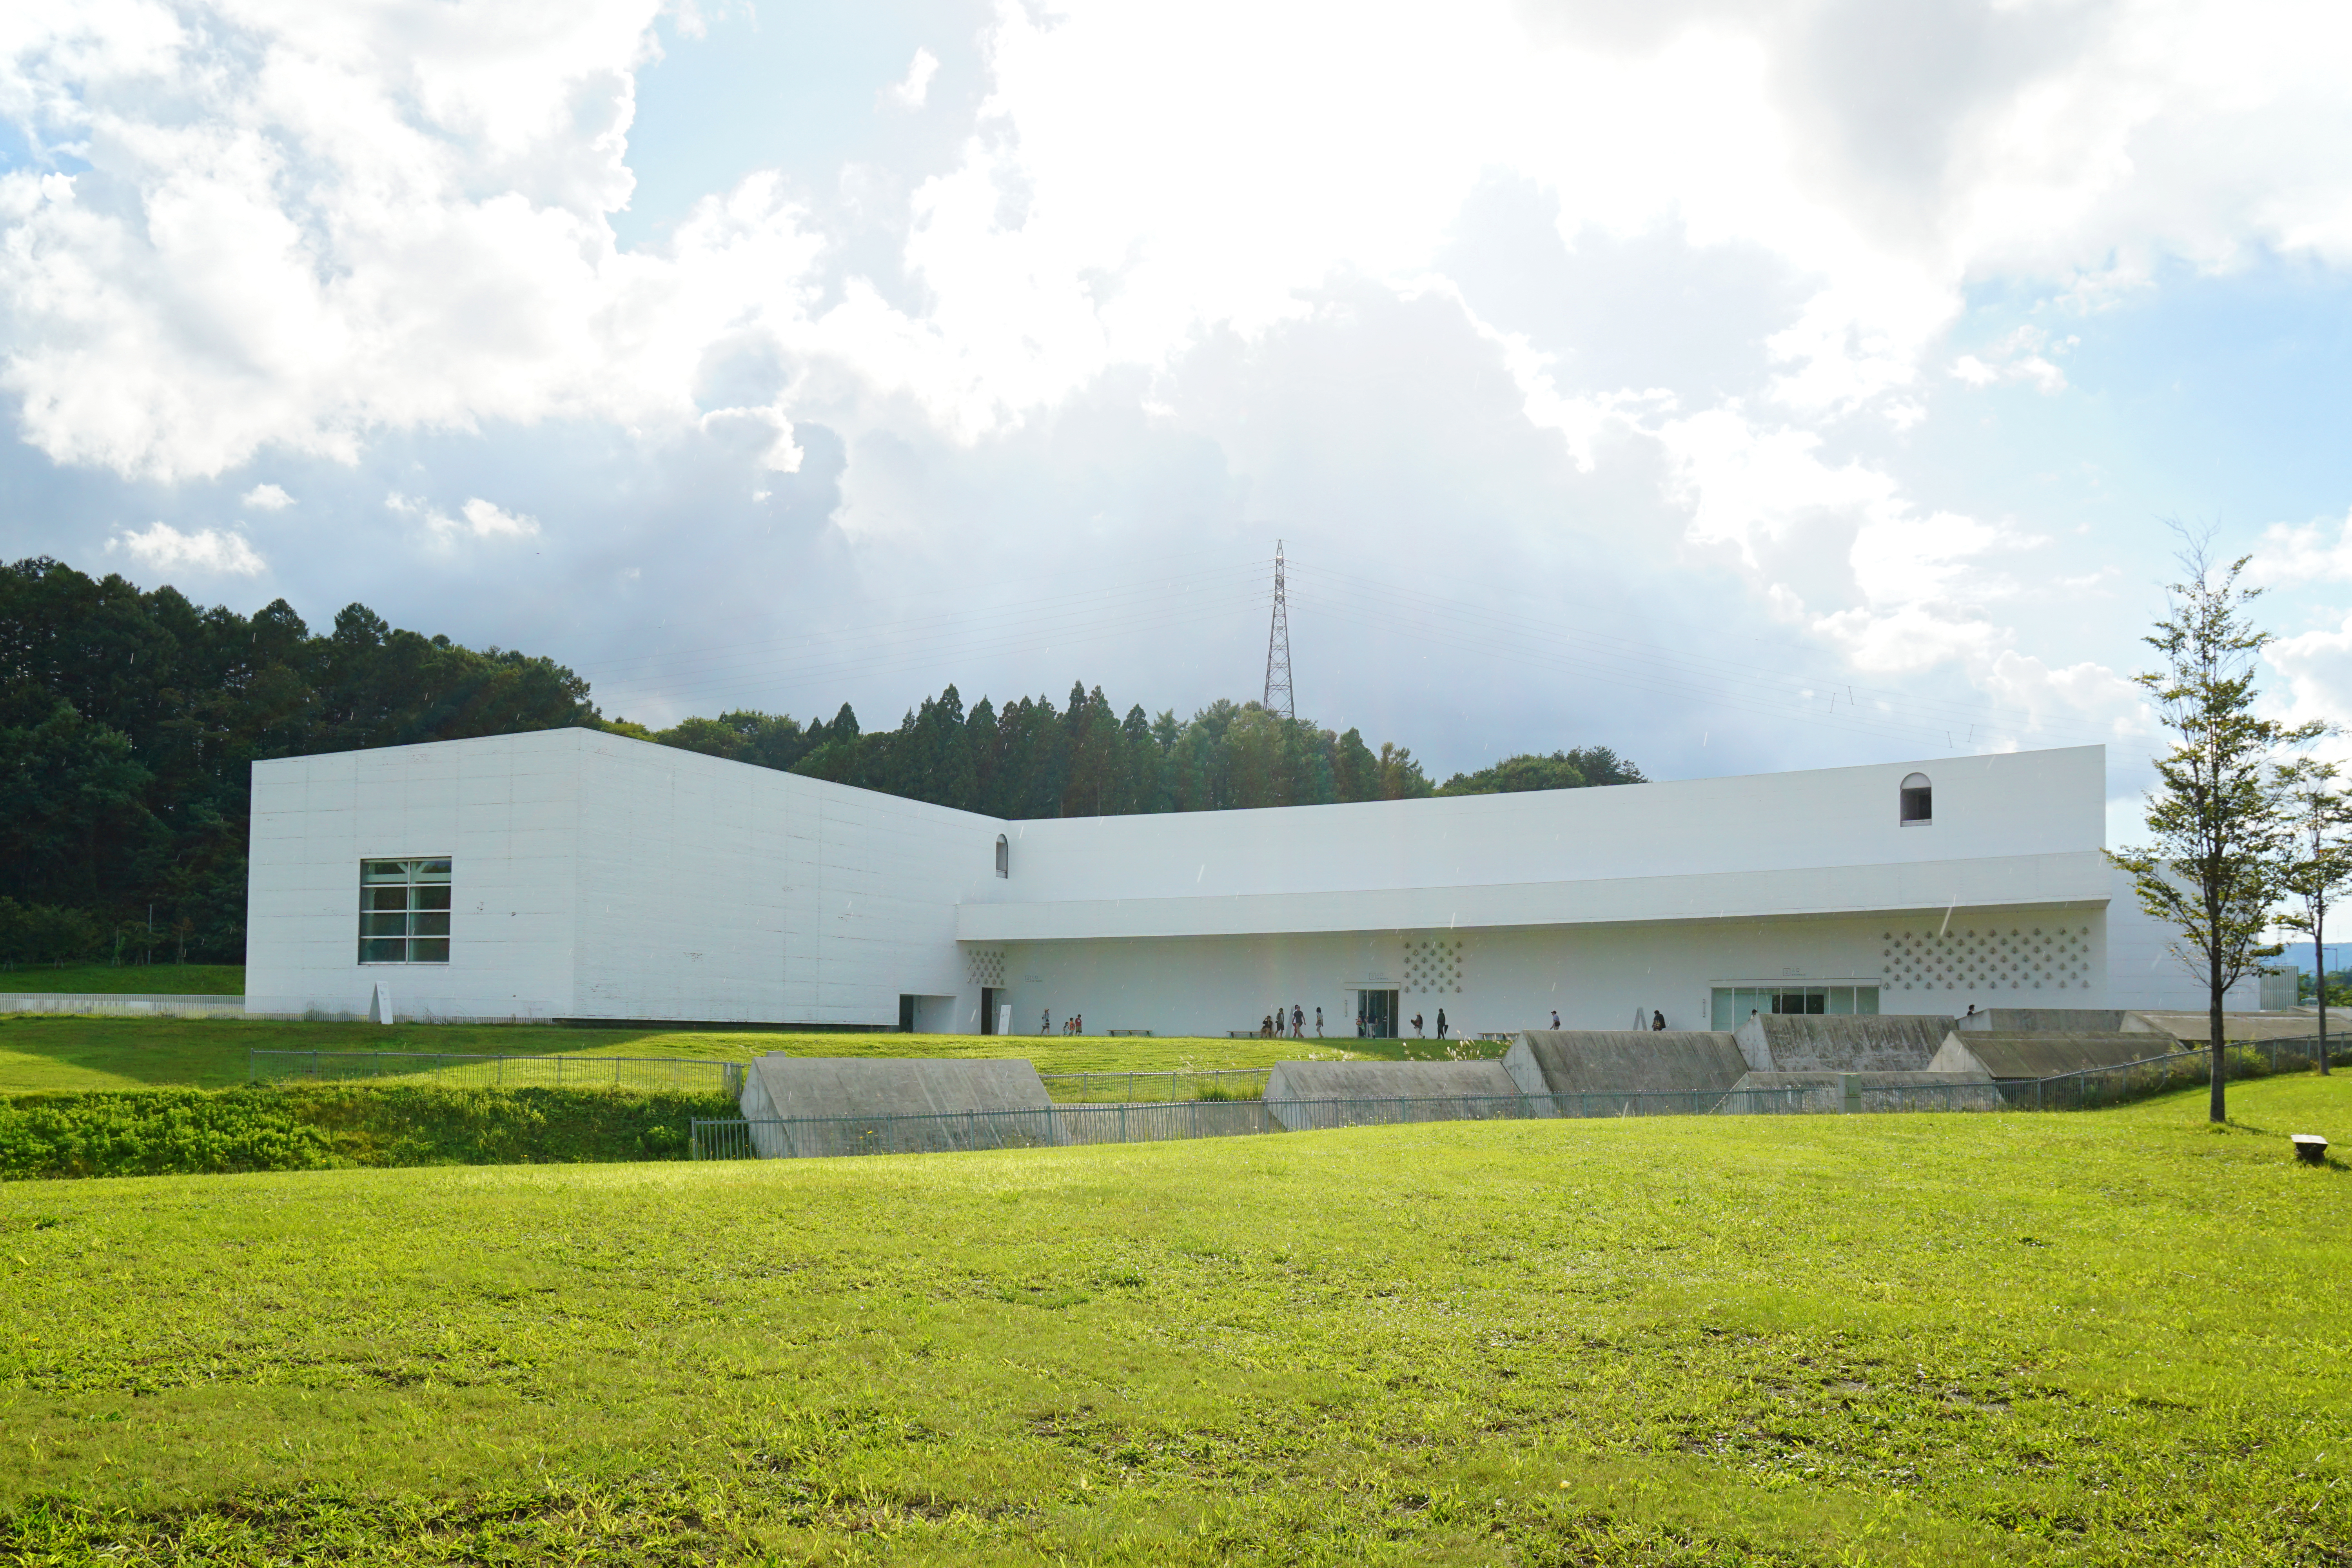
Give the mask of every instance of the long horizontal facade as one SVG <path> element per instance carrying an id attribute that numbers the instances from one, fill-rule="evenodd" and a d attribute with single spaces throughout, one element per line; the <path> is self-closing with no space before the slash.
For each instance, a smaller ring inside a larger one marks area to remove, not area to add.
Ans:
<path id="1" fill-rule="evenodd" d="M 247 1004 L 256 1013 L 365 1013 L 383 998 L 402 1016 L 685 1020 L 1029 1034 L 1078 1014 L 1087 1028 L 1206 1036 L 1253 1027 L 1278 1004 L 1322 1011 L 1328 1036 L 1445 1018 L 1455 1033 L 1549 1026 L 1618 1029 L 1661 1014 L 1672 1028 L 1730 1027 L 1753 1009 L 1956 1014 L 1969 1005 L 2182 1006 L 2202 1000 L 2101 855 L 2105 764 L 2102 747 L 1609 788 L 1206 814 L 1005 822 L 592 731 L 568 730 L 256 763 Z"/>

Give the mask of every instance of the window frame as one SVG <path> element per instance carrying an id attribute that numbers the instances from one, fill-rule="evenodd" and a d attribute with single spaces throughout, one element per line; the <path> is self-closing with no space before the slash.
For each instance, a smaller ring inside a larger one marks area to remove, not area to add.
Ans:
<path id="1" fill-rule="evenodd" d="M 996 837 L 995 850 L 995 875 L 1000 879 L 1009 879 L 1009 839 L 1007 835 L 1001 834 Z"/>
<path id="2" fill-rule="evenodd" d="M 356 962 L 365 967 L 448 965 L 453 952 L 454 859 L 448 856 L 365 858 L 360 861 Z"/>
<path id="3" fill-rule="evenodd" d="M 1915 772 L 1906 776 L 1898 787 L 1898 826 L 1907 827 L 1932 826 L 1934 822 L 1933 784 L 1928 775 Z M 1925 813 L 1917 816 L 1911 815 L 1914 795 L 1924 797 Z"/>

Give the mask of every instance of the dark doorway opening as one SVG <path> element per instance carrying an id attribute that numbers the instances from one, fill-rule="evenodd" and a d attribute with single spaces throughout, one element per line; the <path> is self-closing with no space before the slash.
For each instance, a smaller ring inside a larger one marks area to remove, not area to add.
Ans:
<path id="1" fill-rule="evenodd" d="M 981 1008 L 980 1033 L 983 1035 L 992 1035 L 996 1033 L 996 1012 L 998 989 L 984 987 L 981 993 Z"/>
<path id="2" fill-rule="evenodd" d="M 1375 1038 L 1395 1038 L 1398 1035 L 1398 992 L 1394 990 L 1364 990 L 1357 993 L 1360 1013 L 1364 1021 L 1366 1037 Z"/>
<path id="3" fill-rule="evenodd" d="M 898 1032 L 912 1034 L 915 1030 L 917 997 L 911 994 L 901 994 L 898 1000 Z"/>

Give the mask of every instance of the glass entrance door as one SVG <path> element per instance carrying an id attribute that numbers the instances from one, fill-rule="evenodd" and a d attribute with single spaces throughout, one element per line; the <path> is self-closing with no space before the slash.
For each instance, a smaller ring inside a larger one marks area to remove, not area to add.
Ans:
<path id="1" fill-rule="evenodd" d="M 1364 1021 L 1367 1037 L 1377 1038 L 1397 1038 L 1398 992 L 1394 990 L 1363 990 L 1357 993 L 1360 1013 Z"/>

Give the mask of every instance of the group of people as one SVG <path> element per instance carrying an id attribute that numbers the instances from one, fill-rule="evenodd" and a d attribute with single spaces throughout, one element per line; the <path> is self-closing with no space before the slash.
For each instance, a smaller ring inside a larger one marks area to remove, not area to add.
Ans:
<path id="1" fill-rule="evenodd" d="M 1083 1015 L 1072 1014 L 1065 1021 L 1060 1033 L 1068 1036 L 1083 1035 Z M 1041 1036 L 1053 1033 L 1049 1008 L 1041 1012 Z"/>
<path id="2" fill-rule="evenodd" d="M 1305 1039 L 1306 1016 L 1301 1006 L 1295 1003 L 1288 1006 L 1286 1025 L 1285 1008 L 1280 1005 L 1262 1018 L 1259 1037 Z M 1323 1010 L 1318 1006 L 1314 1011 L 1313 1022 L 1316 1038 L 1324 1037 Z"/>

